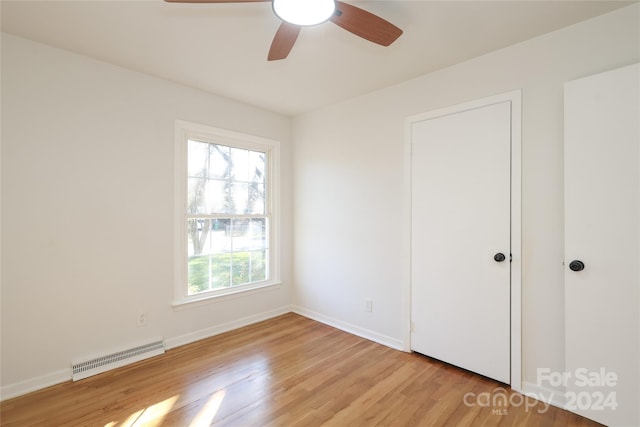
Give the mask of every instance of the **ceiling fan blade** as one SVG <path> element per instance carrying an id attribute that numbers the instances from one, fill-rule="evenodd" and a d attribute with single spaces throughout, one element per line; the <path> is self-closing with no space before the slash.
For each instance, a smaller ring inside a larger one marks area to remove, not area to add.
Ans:
<path id="1" fill-rule="evenodd" d="M 355 6 L 336 0 L 336 11 L 330 20 L 344 29 L 360 37 L 383 46 L 388 46 L 396 40 L 403 32 L 402 30 L 389 22 L 369 12 Z"/>
<path id="2" fill-rule="evenodd" d="M 235 3 L 256 2 L 269 2 L 272 0 L 164 0 L 165 2 L 186 3 Z"/>
<path id="3" fill-rule="evenodd" d="M 300 26 L 288 23 L 283 21 L 277 31 L 272 42 L 268 56 L 268 61 L 280 60 L 286 58 L 293 47 L 301 28 Z"/>

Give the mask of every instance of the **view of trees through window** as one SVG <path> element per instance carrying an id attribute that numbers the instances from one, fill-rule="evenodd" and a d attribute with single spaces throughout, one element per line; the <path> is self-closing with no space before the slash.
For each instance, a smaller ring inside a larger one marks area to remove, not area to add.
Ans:
<path id="1" fill-rule="evenodd" d="M 216 289 L 263 281 L 268 279 L 268 219 L 266 205 L 266 153 L 193 140 L 188 140 L 188 193 L 187 216 L 188 251 L 188 294 L 191 295 Z"/>

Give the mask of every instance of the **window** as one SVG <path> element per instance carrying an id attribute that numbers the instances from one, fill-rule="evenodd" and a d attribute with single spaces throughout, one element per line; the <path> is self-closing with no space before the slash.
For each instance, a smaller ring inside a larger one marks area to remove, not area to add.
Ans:
<path id="1" fill-rule="evenodd" d="M 179 304 L 262 287 L 277 283 L 279 279 L 277 234 L 277 172 L 279 144 L 274 141 L 186 122 L 178 121 L 176 127 L 176 202 L 178 209 L 176 232 L 177 239 L 176 258 L 176 303 Z"/>

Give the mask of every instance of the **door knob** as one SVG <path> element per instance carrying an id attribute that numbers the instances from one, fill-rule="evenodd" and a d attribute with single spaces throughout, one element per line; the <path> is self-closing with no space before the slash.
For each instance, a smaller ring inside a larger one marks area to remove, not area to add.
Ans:
<path id="1" fill-rule="evenodd" d="M 497 262 L 501 262 L 505 261 L 506 258 L 504 254 L 502 253 L 496 253 L 494 256 L 494 260 Z"/>
<path id="2" fill-rule="evenodd" d="M 582 261 L 578 260 L 573 260 L 575 261 L 571 261 L 569 265 L 570 270 L 577 272 L 580 271 L 584 270 L 585 266 L 585 265 Z"/>

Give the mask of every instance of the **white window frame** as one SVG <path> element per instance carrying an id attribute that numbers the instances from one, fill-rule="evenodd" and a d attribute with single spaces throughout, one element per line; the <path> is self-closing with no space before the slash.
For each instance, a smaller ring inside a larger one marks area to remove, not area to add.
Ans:
<path id="1" fill-rule="evenodd" d="M 175 209 L 174 240 L 175 255 L 174 281 L 175 285 L 173 306 L 177 308 L 194 303 L 203 303 L 223 300 L 232 297 L 251 294 L 272 288 L 281 284 L 280 227 L 280 184 L 279 180 L 280 158 L 280 143 L 274 140 L 176 119 L 175 126 L 175 162 L 174 201 Z M 267 153 L 266 172 L 266 198 L 265 215 L 269 218 L 268 239 L 269 255 L 267 280 L 253 283 L 208 291 L 193 295 L 188 295 L 187 276 L 187 172 L 187 148 L 189 138 L 204 142 L 263 152 Z"/>

